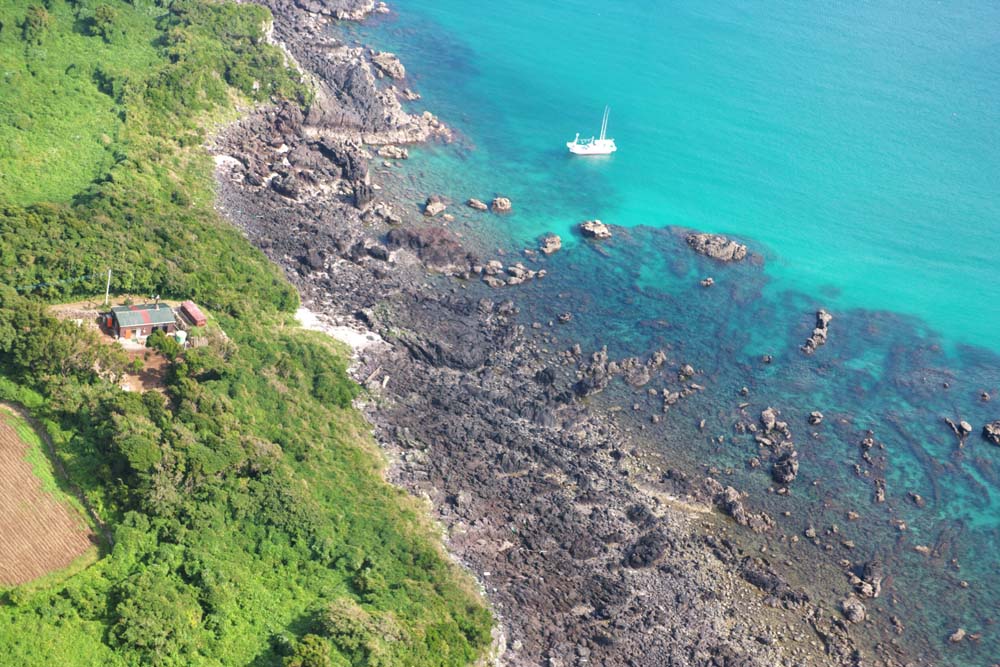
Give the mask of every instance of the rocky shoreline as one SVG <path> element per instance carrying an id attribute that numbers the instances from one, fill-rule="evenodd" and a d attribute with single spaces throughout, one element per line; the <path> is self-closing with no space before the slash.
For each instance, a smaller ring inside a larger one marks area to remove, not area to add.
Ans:
<path id="1" fill-rule="evenodd" d="M 368 391 L 363 408 L 390 460 L 389 479 L 427 500 L 447 531 L 447 548 L 476 576 L 498 617 L 497 665 L 898 665 L 892 647 L 873 648 L 881 628 L 856 629 L 865 615 L 861 600 L 817 599 L 785 579 L 778 556 L 762 550 L 755 536 L 773 531 L 774 519 L 745 506 L 740 492 L 712 478 L 694 477 L 645 452 L 613 419 L 587 399 L 618 379 L 639 390 L 655 378 L 663 386 L 664 409 L 697 389 L 692 370 L 669 358 L 609 360 L 605 352 L 586 357 L 578 347 L 552 352 L 545 336 L 518 323 L 517 290 L 494 290 L 486 261 L 435 218 L 409 203 L 390 201 L 371 175 L 370 162 L 388 156 L 405 160 L 404 144 L 449 137 L 448 129 L 430 114 L 409 115 L 400 103 L 417 95 L 405 86 L 405 68 L 394 57 L 340 42 L 324 27 L 328 19 L 360 19 L 379 8 L 373 3 L 347 0 L 261 0 L 275 14 L 273 37 L 315 81 L 318 96 L 307 112 L 288 105 L 260 109 L 223 132 L 212 147 L 218 165 L 220 210 L 274 261 L 283 267 L 309 308 L 330 323 L 372 332 L 388 342 L 359 350 L 352 372 Z M 747 255 L 745 246 L 709 237 L 691 244 L 736 261 Z M 794 447 L 786 447 L 785 458 L 775 464 L 775 479 L 791 483 L 797 469 Z M 790 446 L 791 437 L 768 419 L 763 426 Z"/>

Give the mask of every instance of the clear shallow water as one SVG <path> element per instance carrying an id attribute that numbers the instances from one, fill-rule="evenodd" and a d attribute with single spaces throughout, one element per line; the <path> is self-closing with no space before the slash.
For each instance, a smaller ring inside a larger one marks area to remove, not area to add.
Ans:
<path id="1" fill-rule="evenodd" d="M 832 561 L 883 558 L 891 578 L 871 610 L 900 617 L 909 630 L 899 639 L 932 665 L 985 665 L 998 661 L 1000 649 L 1000 451 L 978 437 L 982 423 L 1000 417 L 1000 264 L 991 258 L 1000 244 L 1000 44 L 1000 4 L 874 2 L 828 6 L 799 3 L 674 3 L 603 5 L 592 0 L 551 3 L 411 0 L 397 5 L 399 13 L 360 29 L 360 36 L 399 53 L 423 99 L 414 109 L 430 108 L 464 135 L 458 145 L 417 150 L 402 172 L 415 206 L 431 191 L 453 198 L 511 196 L 516 213 L 501 218 L 454 207 L 456 231 L 470 233 L 485 222 L 496 243 L 516 252 L 547 230 L 562 234 L 565 250 L 537 263 L 549 270 L 549 278 L 517 288 L 525 322 L 547 322 L 568 309 L 576 317 L 555 330 L 564 342 L 581 341 L 586 352 L 607 344 L 613 357 L 668 349 L 672 364 L 695 364 L 706 390 L 673 408 L 658 426 L 649 423 L 660 402 L 617 386 L 598 399 L 641 409 L 621 413 L 676 460 L 731 470 L 730 480 L 775 516 L 791 511 L 780 527 L 790 535 L 838 524 L 842 537 L 822 539 L 831 551 L 801 541 L 796 565 L 808 579 L 811 553 Z M 732 429 L 744 400 L 751 420 L 767 405 L 778 407 L 791 425 L 803 464 L 789 498 L 770 494 L 769 453 Z M 764 265 L 721 266 L 689 252 L 670 224 L 738 235 L 767 258 Z M 604 103 L 613 105 L 611 131 L 622 149 L 610 159 L 570 159 L 561 145 L 577 131 L 596 131 Z M 570 232 L 578 221 L 596 217 L 627 228 L 597 251 Z M 835 312 L 830 343 L 810 358 L 798 351 L 821 305 Z M 976 430 L 961 449 L 942 418 L 970 420 Z M 876 434 L 875 466 L 862 461 L 860 443 L 869 428 Z M 984 637 L 952 647 L 946 637 L 959 626 Z M 887 503 L 873 504 L 875 477 L 886 478 Z M 820 428 L 809 428 L 805 417 L 816 408 L 828 417 Z M 849 591 L 846 579 L 826 586 L 836 596 Z M 718 281 L 710 291 L 697 286 L 705 274 Z M 919 509 L 907 497 L 912 490 L 928 501 Z M 929 558 L 913 550 L 919 544 L 935 550 Z M 755 455 L 764 462 L 756 470 L 746 464 Z M 763 353 L 774 354 L 774 364 L 759 363 Z"/>
<path id="2" fill-rule="evenodd" d="M 824 295 L 830 306 L 888 309 L 920 316 L 948 339 L 1000 348 L 1000 264 L 995 258 L 1000 232 L 1000 5 L 986 1 L 833 3 L 670 2 L 606 3 L 596 1 L 467 3 L 456 0 L 409 0 L 397 3 L 399 13 L 378 27 L 379 43 L 400 53 L 425 100 L 419 102 L 465 133 L 476 150 L 460 159 L 430 155 L 425 161 L 451 176 L 449 194 L 459 198 L 501 191 L 512 196 L 518 213 L 505 223 L 526 240 L 546 230 L 564 232 L 581 219 L 598 218 L 618 225 L 678 225 L 741 235 L 768 252 L 773 286 Z M 576 133 L 597 133 L 604 104 L 613 106 L 610 129 L 621 150 L 610 158 L 569 158 L 562 144 Z"/>

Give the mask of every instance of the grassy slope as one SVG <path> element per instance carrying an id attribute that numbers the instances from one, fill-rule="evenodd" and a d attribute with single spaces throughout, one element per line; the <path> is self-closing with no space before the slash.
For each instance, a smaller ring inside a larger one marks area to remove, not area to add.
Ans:
<path id="1" fill-rule="evenodd" d="M 115 20 L 108 39 L 93 33 L 98 3 L 49 0 L 50 25 L 37 42 L 26 41 L 21 25 L 30 3 L 10 0 L 0 8 L 0 77 L 6 77 L 0 111 L 0 397 L 25 403 L 44 422 L 71 477 L 114 532 L 114 543 L 94 565 L 63 580 L 46 581 L 9 591 L 0 606 L 0 655 L 19 665 L 462 665 L 479 656 L 489 640 L 490 617 L 467 580 L 440 554 L 431 529 L 411 498 L 381 481 L 378 450 L 349 402 L 358 389 L 346 377 L 342 357 L 329 341 L 289 325 L 298 298 L 276 269 L 212 211 L 211 162 L 199 147 L 206 121 L 227 113 L 235 96 L 306 95 L 277 53 L 260 40 L 261 8 L 196 0 L 109 2 Z M 113 267 L 115 291 L 197 299 L 213 310 L 231 339 L 211 338 L 207 346 L 179 355 L 170 375 L 166 400 L 125 394 L 110 381 L 125 363 L 114 349 L 96 345 L 74 328 L 45 316 L 42 303 L 92 294 L 103 287 L 96 274 Z"/>
<path id="2" fill-rule="evenodd" d="M 0 22 L 4 26 L 0 36 L 0 83 L 5 93 L 0 98 L 0 190 L 10 202 L 29 203 L 38 201 L 67 202 L 114 163 L 115 141 L 123 125 L 115 105 L 99 89 L 93 78 L 95 63 L 114 63 L 114 67 L 138 71 L 153 65 L 159 57 L 153 43 L 157 36 L 154 14 L 145 12 L 119 13 L 123 29 L 114 45 L 87 35 L 88 22 L 77 18 L 72 6 L 60 0 L 48 3 L 55 26 L 40 44 L 25 43 L 20 27 L 29 2 L 5 2 L 0 5 Z"/>

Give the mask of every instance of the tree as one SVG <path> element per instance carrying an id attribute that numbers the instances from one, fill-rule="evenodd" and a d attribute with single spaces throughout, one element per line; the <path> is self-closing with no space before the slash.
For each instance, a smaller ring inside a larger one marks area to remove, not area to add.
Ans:
<path id="1" fill-rule="evenodd" d="M 93 29 L 95 35 L 101 36 L 105 42 L 110 43 L 119 32 L 117 24 L 118 14 L 114 8 L 107 4 L 97 5 L 95 11 Z"/>
<path id="2" fill-rule="evenodd" d="M 169 360 L 173 361 L 181 351 L 181 347 L 174 337 L 168 336 L 161 330 L 157 330 L 147 337 L 146 347 L 154 349 L 158 351 Z"/>
<path id="3" fill-rule="evenodd" d="M 34 44 L 41 44 L 43 37 L 52 25 L 53 21 L 52 17 L 44 7 L 37 5 L 32 5 L 28 7 L 24 21 L 22 25 L 22 34 L 25 41 Z"/>
<path id="4" fill-rule="evenodd" d="M 284 667 L 336 667 L 331 655 L 331 648 L 328 641 L 314 634 L 306 634 L 295 647 L 292 654 L 284 659 Z M 346 664 L 342 661 L 338 660 L 338 664 Z"/>
<path id="5" fill-rule="evenodd" d="M 112 636 L 118 644 L 139 654 L 142 664 L 184 664 L 179 659 L 181 654 L 197 647 L 203 611 L 197 600 L 197 593 L 194 588 L 165 573 L 148 570 L 126 581 L 120 590 L 122 600 L 116 607 L 117 621 L 112 629 Z"/>

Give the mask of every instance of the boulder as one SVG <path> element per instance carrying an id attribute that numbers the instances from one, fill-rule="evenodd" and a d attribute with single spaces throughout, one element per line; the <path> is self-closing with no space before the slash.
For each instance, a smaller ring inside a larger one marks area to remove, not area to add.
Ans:
<path id="1" fill-rule="evenodd" d="M 383 158 L 396 160 L 408 158 L 408 151 L 406 148 L 389 144 L 382 146 L 378 149 L 378 155 Z"/>
<path id="2" fill-rule="evenodd" d="M 549 233 L 545 235 L 542 239 L 539 247 L 540 251 L 546 255 L 550 255 L 561 249 L 562 245 L 561 238 L 557 235 Z"/>
<path id="3" fill-rule="evenodd" d="M 428 198 L 425 204 L 423 214 L 428 217 L 432 217 L 438 215 L 448 207 L 440 197 L 435 195 Z"/>
<path id="4" fill-rule="evenodd" d="M 300 258 L 301 263 L 311 270 L 322 270 L 326 266 L 323 258 L 319 251 L 315 249 L 310 249 L 305 255 Z"/>
<path id="5" fill-rule="evenodd" d="M 796 478 L 799 467 L 797 452 L 793 451 L 785 453 L 778 457 L 773 464 L 772 469 L 772 477 L 774 481 L 780 484 L 789 484 Z"/>
<path id="6" fill-rule="evenodd" d="M 362 182 L 358 182 L 354 187 L 354 203 L 357 208 L 363 210 L 369 206 L 373 201 L 375 196 L 374 188 L 369 184 Z"/>
<path id="7" fill-rule="evenodd" d="M 395 54 L 387 52 L 381 52 L 372 56 L 372 60 L 380 72 L 385 75 L 397 80 L 405 78 L 406 74 L 405 68 Z"/>
<path id="8" fill-rule="evenodd" d="M 828 326 L 834 317 L 822 308 L 816 312 L 816 324 L 810 336 L 801 347 L 802 351 L 810 355 L 827 342 Z"/>
<path id="9" fill-rule="evenodd" d="M 590 220 L 580 223 L 579 228 L 582 235 L 588 238 L 599 239 L 609 239 L 613 236 L 609 227 L 599 220 Z"/>
<path id="10" fill-rule="evenodd" d="M 700 281 L 701 286 L 706 287 L 710 287 L 715 284 L 714 283 L 714 278 L 713 278 L 709 276 Z"/>
<path id="11" fill-rule="evenodd" d="M 812 425 L 818 425 L 823 422 L 824 417 L 822 413 L 818 411 L 814 411 L 810 413 L 808 419 L 808 423 Z"/>
<path id="12" fill-rule="evenodd" d="M 983 437 L 995 445 L 1000 446 L 1000 420 L 996 420 L 986 424 L 983 428 Z"/>
<path id="13" fill-rule="evenodd" d="M 483 270 L 486 275 L 495 276 L 503 272 L 504 268 L 502 263 L 498 260 L 489 260 L 486 264 Z"/>
<path id="14" fill-rule="evenodd" d="M 852 596 L 845 599 L 841 602 L 842 611 L 846 619 L 852 623 L 860 623 L 864 621 L 866 617 L 866 610 L 864 604 L 857 598 Z"/>
<path id="15" fill-rule="evenodd" d="M 865 563 L 863 568 L 858 591 L 867 597 L 876 598 L 880 596 L 882 583 L 885 577 L 884 568 L 880 560 L 874 559 Z"/>
<path id="16" fill-rule="evenodd" d="M 492 211 L 496 213 L 509 213 L 512 209 L 512 204 L 509 198 L 498 196 L 493 199 L 491 206 Z"/>
<path id="17" fill-rule="evenodd" d="M 699 253 L 721 262 L 734 262 L 743 260 L 747 254 L 747 247 L 723 236 L 704 233 L 691 233 L 686 238 L 687 244 L 694 250 Z"/>
<path id="18" fill-rule="evenodd" d="M 767 432 L 771 431 L 775 429 L 777 424 L 777 418 L 778 412 L 773 407 L 769 407 L 762 411 L 759 419 Z"/>
<path id="19" fill-rule="evenodd" d="M 484 211 L 488 210 L 488 205 L 481 201 L 475 198 L 470 198 L 467 202 L 467 206 L 476 210 Z"/>

